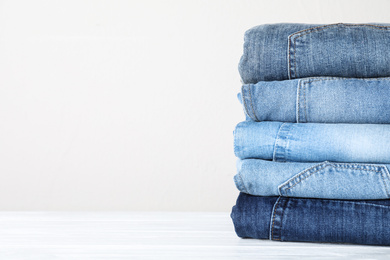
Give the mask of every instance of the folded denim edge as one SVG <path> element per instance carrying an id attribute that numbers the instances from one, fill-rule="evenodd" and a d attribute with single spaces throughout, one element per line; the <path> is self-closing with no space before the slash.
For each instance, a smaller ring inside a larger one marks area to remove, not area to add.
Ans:
<path id="1" fill-rule="evenodd" d="M 237 189 L 241 192 L 245 192 L 244 193 L 250 194 L 247 189 L 244 183 L 244 181 L 240 173 L 238 172 L 233 178 Z"/>
<path id="2" fill-rule="evenodd" d="M 253 106 L 253 103 L 251 91 L 251 84 L 244 84 L 246 85 L 242 85 L 241 92 L 242 103 L 244 110 L 244 111 L 248 117 L 249 116 L 253 121 L 260 121 L 256 114 L 255 110 Z M 250 105 L 250 109 L 249 107 Z"/>

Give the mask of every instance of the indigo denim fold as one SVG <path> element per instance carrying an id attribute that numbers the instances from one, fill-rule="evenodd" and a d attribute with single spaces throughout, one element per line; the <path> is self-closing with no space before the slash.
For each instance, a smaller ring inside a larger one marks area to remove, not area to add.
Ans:
<path id="1" fill-rule="evenodd" d="M 314 198 L 359 200 L 365 200 L 386 199 L 390 198 L 390 164 L 383 165 L 379 164 L 348 163 L 322 162 L 309 163 L 289 162 L 276 162 L 257 159 L 237 160 L 237 173 L 234 177 L 235 184 L 239 191 L 252 195 L 263 196 L 278 196 L 291 197 Z"/>
<path id="2" fill-rule="evenodd" d="M 334 162 L 383 163 L 390 163 L 390 124 L 332 124 L 310 123 L 287 123 L 267 121 L 263 122 L 244 121 L 238 124 L 234 131 L 234 151 L 236 156 L 241 159 L 251 159 L 256 158 L 276 161 L 281 162 L 315 162 L 330 161 Z"/>
<path id="3" fill-rule="evenodd" d="M 363 244 L 370 245 L 390 245 L 390 200 L 363 200 L 359 201 L 341 200 L 311 199 L 280 197 L 264 197 L 256 196 L 240 193 L 235 206 L 233 207 L 231 215 L 237 235 L 244 238 L 268 239 L 272 240 L 281 241 L 322 242 Z"/>
<path id="4" fill-rule="evenodd" d="M 390 123 L 390 78 L 370 78 L 366 79 L 348 78 L 320 77 L 278 81 L 262 81 L 255 84 L 243 84 L 239 98 L 244 108 L 245 113 L 252 121 L 275 121 L 305 123 L 309 122 L 318 123 L 350 123 L 371 124 Z"/>
<path id="5" fill-rule="evenodd" d="M 283 80 L 319 76 L 327 76 L 361 78 L 367 78 L 386 77 L 390 76 L 390 53 L 388 49 L 390 45 L 390 24 L 347 24 L 343 23 L 323 25 L 315 24 L 292 24 L 282 23 L 260 25 L 246 31 L 244 39 L 244 51 L 239 63 L 239 70 L 243 83 L 256 83 L 262 81 Z"/>

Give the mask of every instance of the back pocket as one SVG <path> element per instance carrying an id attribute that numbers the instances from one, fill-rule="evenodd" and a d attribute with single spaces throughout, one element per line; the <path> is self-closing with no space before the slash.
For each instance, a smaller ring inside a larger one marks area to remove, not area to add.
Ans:
<path id="1" fill-rule="evenodd" d="M 386 199 L 390 197 L 389 190 L 389 173 L 385 165 L 358 164 L 344 163 L 336 163 L 324 162 L 315 166 L 305 170 L 299 173 L 278 187 L 281 196 L 294 197 L 324 198 L 331 199 Z"/>
<path id="2" fill-rule="evenodd" d="M 314 76 L 360 77 L 383 77 L 390 76 L 390 26 L 366 24 L 334 24 L 316 27 L 300 31 L 289 36 L 288 65 L 290 79 L 300 78 Z"/>

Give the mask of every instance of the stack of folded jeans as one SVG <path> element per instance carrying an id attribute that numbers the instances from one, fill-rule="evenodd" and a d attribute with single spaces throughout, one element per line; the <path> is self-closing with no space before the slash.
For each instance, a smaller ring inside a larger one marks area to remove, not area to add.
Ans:
<path id="1" fill-rule="evenodd" d="M 246 121 L 239 123 L 234 132 L 234 152 L 239 159 L 237 163 L 237 173 L 234 178 L 237 188 L 241 192 L 231 214 L 236 232 L 239 237 L 288 241 L 298 241 L 390 245 L 390 46 L 390 25 L 372 24 L 340 24 L 322 25 L 300 24 L 273 24 L 254 27 L 245 33 L 244 52 L 239 64 L 239 69 L 243 84 L 239 97 L 246 115 Z"/>

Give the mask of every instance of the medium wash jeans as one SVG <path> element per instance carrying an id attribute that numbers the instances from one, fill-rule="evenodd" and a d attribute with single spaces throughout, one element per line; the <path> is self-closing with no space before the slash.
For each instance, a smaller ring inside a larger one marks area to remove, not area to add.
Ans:
<path id="1" fill-rule="evenodd" d="M 390 163 L 390 124 L 336 124 L 302 123 L 262 122 L 244 121 L 237 125 L 234 132 L 234 151 L 236 156 L 241 159 L 249 159 L 254 158 L 270 160 L 281 162 L 315 162 L 330 161 L 334 162 L 383 163 Z"/>
<path id="2" fill-rule="evenodd" d="M 329 242 L 336 243 L 346 243 L 376 245 L 390 245 L 390 200 L 365 200 L 359 201 L 291 198 L 283 197 L 263 197 L 248 195 L 241 192 L 234 207 L 231 214 L 237 236 L 245 238 L 268 239 L 272 240 L 283 241 Z"/>
<path id="3" fill-rule="evenodd" d="M 257 159 L 237 160 L 237 173 L 234 177 L 235 184 L 239 191 L 252 195 L 263 196 L 278 196 L 291 197 L 314 198 L 338 199 L 361 200 L 386 199 L 390 198 L 390 164 L 383 165 L 375 164 L 351 163 L 318 162 L 312 163 L 284 162 L 276 162 Z"/>
<path id="4" fill-rule="evenodd" d="M 255 84 L 247 84 L 243 85 L 239 98 L 244 108 L 245 113 L 252 121 L 273 121 L 307 123 L 307 122 L 320 123 L 343 123 L 376 124 L 383 123 L 390 124 L 390 78 L 371 78 L 367 79 L 345 78 L 319 77 L 279 81 L 262 81 Z"/>
<path id="5" fill-rule="evenodd" d="M 239 71 L 244 84 L 267 81 L 293 79 L 317 76 L 328 76 L 358 78 L 365 78 L 386 77 L 390 76 L 390 24 L 340 24 L 327 25 L 309 24 L 268 24 L 255 27 L 247 31 L 244 38 L 244 51 L 239 64 Z"/>

